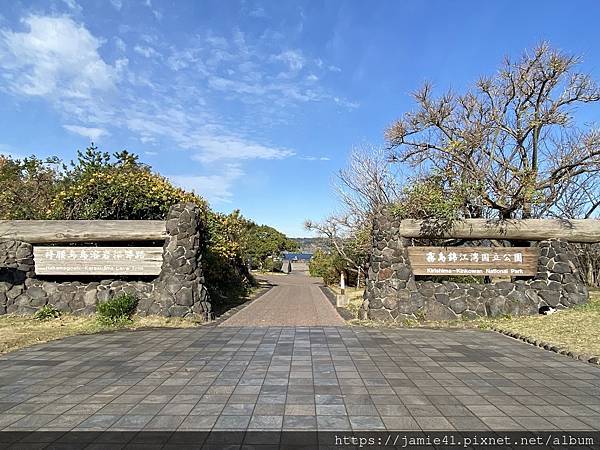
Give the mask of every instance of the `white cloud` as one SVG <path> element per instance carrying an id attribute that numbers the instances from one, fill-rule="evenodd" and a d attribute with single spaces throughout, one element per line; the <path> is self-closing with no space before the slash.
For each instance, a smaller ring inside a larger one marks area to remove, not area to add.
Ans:
<path id="1" fill-rule="evenodd" d="M 175 184 L 187 190 L 192 190 L 201 196 L 212 202 L 217 202 L 230 203 L 233 196 L 232 187 L 237 180 L 245 175 L 244 172 L 238 164 L 228 164 L 217 173 L 210 175 L 173 175 L 167 177 Z"/>
<path id="2" fill-rule="evenodd" d="M 261 6 L 256 6 L 255 8 L 251 9 L 248 13 L 249 16 L 257 18 L 266 18 L 267 16 L 265 9 Z"/>
<path id="3" fill-rule="evenodd" d="M 14 92 L 30 96 L 48 96 L 56 99 L 89 98 L 97 91 L 105 91 L 113 88 L 117 78 L 117 70 L 112 66 L 104 62 L 98 53 L 101 41 L 90 34 L 85 27 L 76 23 L 69 17 L 46 17 L 32 15 L 23 20 L 29 30 L 24 32 L 0 31 L 0 63 L 7 86 Z"/>
<path id="4" fill-rule="evenodd" d="M 92 141 L 97 141 L 101 137 L 109 134 L 109 132 L 103 128 L 89 127 L 74 125 L 63 125 L 63 128 L 72 133 L 77 134 L 81 136 L 89 138 Z"/>
<path id="5" fill-rule="evenodd" d="M 139 54 L 147 58 L 157 58 L 161 56 L 155 49 L 149 46 L 145 46 L 138 45 L 134 46 L 134 51 Z"/>
<path id="6" fill-rule="evenodd" d="M 294 72 L 301 70 L 304 66 L 306 61 L 302 53 L 298 50 L 286 50 L 275 56 L 274 55 L 274 59 L 282 62 L 288 65 L 289 69 Z"/>
<path id="7" fill-rule="evenodd" d="M 330 159 L 331 158 L 322 156 L 323 157 L 309 156 L 300 156 L 299 159 L 307 161 L 330 161 Z"/>
<path id="8" fill-rule="evenodd" d="M 151 0 L 145 0 L 144 4 L 148 7 L 154 16 L 157 20 L 161 20 L 162 18 L 162 13 L 153 7 L 152 2 Z"/>
<path id="9" fill-rule="evenodd" d="M 250 39 L 238 30 L 226 37 L 213 35 L 191 37 L 187 48 L 174 47 L 157 35 L 139 35 L 137 41 L 126 43 L 116 35 L 111 42 L 111 50 L 118 50 L 119 59 L 109 65 L 98 53 L 104 42 L 70 17 L 30 16 L 25 19 L 26 31 L 0 30 L 0 88 L 22 96 L 42 96 L 63 116 L 64 129 L 95 141 L 117 128 L 126 129 L 146 145 L 144 151 L 147 156 L 154 156 L 165 148 L 188 151 L 181 158 L 190 158 L 216 170 L 212 174 L 178 175 L 176 179 L 198 188 L 199 193 L 215 201 L 229 201 L 233 185 L 243 176 L 242 161 L 255 159 L 278 160 L 296 156 L 294 150 L 270 143 L 259 137 L 261 120 L 271 126 L 296 105 L 306 102 L 329 102 L 352 108 L 347 100 L 333 95 L 320 81 L 327 76 L 327 65 L 304 55 L 300 50 L 286 49 L 284 41 L 272 38 Z M 248 104 L 247 120 L 240 114 L 230 115 L 209 106 L 214 95 L 226 100 L 238 100 Z M 160 56 L 151 67 L 132 64 L 122 55 L 128 48 L 146 57 Z M 326 161 L 327 157 L 303 157 L 309 159 Z M 72 123 L 75 116 L 77 125 Z"/>
<path id="10" fill-rule="evenodd" d="M 123 52 L 125 52 L 127 48 L 126 43 L 119 37 L 115 37 L 114 39 L 116 48 L 120 51 Z"/>
<path id="11" fill-rule="evenodd" d="M 111 5 L 117 10 L 120 11 L 122 7 L 122 0 L 110 0 Z"/>
<path id="12" fill-rule="evenodd" d="M 74 0 L 63 0 L 63 1 L 67 6 L 70 9 L 76 12 L 80 12 L 82 11 L 82 7 Z"/>
<path id="13" fill-rule="evenodd" d="M 200 151 L 193 156 L 193 159 L 203 162 L 211 162 L 222 159 L 237 160 L 262 159 L 270 160 L 277 159 L 283 159 L 294 155 L 295 153 L 291 150 L 283 148 L 277 148 L 259 144 L 239 137 L 216 134 L 208 134 L 199 137 L 197 145 Z"/>

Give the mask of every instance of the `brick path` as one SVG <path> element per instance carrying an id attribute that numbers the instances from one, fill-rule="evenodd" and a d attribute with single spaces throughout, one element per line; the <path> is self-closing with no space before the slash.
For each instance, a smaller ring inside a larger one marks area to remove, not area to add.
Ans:
<path id="1" fill-rule="evenodd" d="M 474 330 L 370 329 L 355 327 L 206 327 L 198 329 L 152 330 L 77 336 L 29 348 L 0 357 L 0 430 L 191 430 L 224 429 L 413 430 L 484 430 L 555 429 L 586 430 L 600 427 L 600 368 L 530 346 L 495 333 Z"/>
<path id="2" fill-rule="evenodd" d="M 255 300 L 246 307 L 222 323 L 221 326 L 343 326 L 345 322 L 319 288 L 317 279 L 309 277 L 301 272 L 293 272 L 288 275 L 270 275 L 262 276 L 274 285 L 267 293 Z"/>

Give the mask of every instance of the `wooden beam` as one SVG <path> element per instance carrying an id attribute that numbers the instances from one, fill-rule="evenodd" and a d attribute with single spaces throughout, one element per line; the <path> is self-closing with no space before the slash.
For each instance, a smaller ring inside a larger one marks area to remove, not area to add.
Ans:
<path id="1" fill-rule="evenodd" d="M 150 241 L 164 240 L 166 236 L 166 221 L 150 220 L 17 220 L 12 221 L 2 220 L 0 224 L 0 240 L 18 240 L 34 244 L 51 243 L 86 242 Z"/>
<path id="2" fill-rule="evenodd" d="M 482 219 L 467 219 L 455 222 L 451 230 L 442 236 L 435 236 L 421 220 L 408 219 L 401 222 L 399 232 L 400 236 L 408 238 L 433 238 L 437 237 L 467 239 L 496 239 L 534 241 L 553 239 L 560 239 L 571 242 L 589 243 L 600 242 L 600 220 L 594 219 L 563 220 L 557 219 L 539 219 L 507 220 L 503 221 Z"/>

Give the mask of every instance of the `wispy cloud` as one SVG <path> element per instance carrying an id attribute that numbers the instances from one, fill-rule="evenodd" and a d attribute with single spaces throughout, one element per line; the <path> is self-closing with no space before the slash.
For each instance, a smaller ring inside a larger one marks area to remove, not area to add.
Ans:
<path id="1" fill-rule="evenodd" d="M 149 46 L 137 45 L 133 48 L 136 53 L 137 53 L 145 57 L 146 58 L 157 58 L 161 56 L 155 49 Z"/>
<path id="2" fill-rule="evenodd" d="M 167 177 L 175 184 L 185 189 L 193 191 L 202 195 L 212 202 L 221 202 L 230 203 L 233 196 L 232 189 L 236 181 L 245 175 L 239 164 L 227 164 L 224 169 L 217 174 L 205 175 L 174 175 Z"/>
<path id="3" fill-rule="evenodd" d="M 330 161 L 330 158 L 328 157 L 323 156 L 319 157 L 315 156 L 300 156 L 299 159 L 307 161 Z"/>
<path id="4" fill-rule="evenodd" d="M 81 136 L 89 138 L 89 140 L 96 142 L 100 137 L 105 136 L 111 134 L 106 130 L 102 128 L 89 127 L 74 125 L 63 125 L 63 128 L 72 133 L 77 134 Z"/>
<path id="5" fill-rule="evenodd" d="M 122 0 L 110 0 L 111 5 L 118 11 L 120 11 L 122 7 Z"/>
<path id="6" fill-rule="evenodd" d="M 157 20 L 161 20 L 163 15 L 162 14 L 159 10 L 154 7 L 151 0 L 145 0 L 144 4 L 148 7 L 154 16 Z"/>
<path id="7" fill-rule="evenodd" d="M 63 117 L 65 130 L 94 140 L 121 131 L 128 131 L 145 144 L 145 153 L 152 157 L 163 148 L 182 151 L 201 168 L 200 175 L 190 174 L 176 175 L 172 179 L 191 187 L 214 201 L 230 201 L 235 183 L 244 175 L 243 162 L 250 160 L 279 160 L 295 156 L 297 151 L 267 141 L 256 132 L 256 124 L 263 120 L 273 123 L 294 106 L 308 102 L 328 102 L 344 108 L 356 107 L 351 102 L 330 92 L 322 81 L 331 73 L 328 65 L 296 48 L 286 48 L 285 41 L 271 37 L 249 39 L 243 32 L 237 30 L 226 36 L 209 33 L 189 38 L 189 46 L 181 48 L 168 43 L 149 31 L 128 37 L 126 43 L 123 35 L 104 40 L 91 34 L 85 26 L 68 16 L 46 16 L 32 15 L 24 19 L 25 30 L 0 29 L 0 79 L 5 90 L 15 95 L 45 98 Z M 213 104 L 216 97 L 222 102 L 239 101 L 248 105 L 246 119 L 238 113 L 226 114 Z M 118 57 L 110 62 L 101 56 L 100 49 L 107 43 Z M 310 161 L 326 161 L 326 157 L 300 157 Z M 118 10 L 124 5 L 113 0 L 113 6 Z M 144 5 L 156 12 L 150 0 Z M 126 59 L 124 55 L 128 48 L 133 50 Z M 152 66 L 148 67 L 146 58 L 152 58 Z M 210 166 L 211 174 L 202 173 Z M 73 116 L 79 119 L 73 124 Z"/>

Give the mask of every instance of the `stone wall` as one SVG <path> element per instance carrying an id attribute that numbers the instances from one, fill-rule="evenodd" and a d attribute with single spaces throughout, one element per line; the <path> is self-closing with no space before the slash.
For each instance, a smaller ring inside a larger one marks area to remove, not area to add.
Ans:
<path id="1" fill-rule="evenodd" d="M 528 279 L 518 279 L 513 282 L 503 281 L 487 284 L 453 282 L 451 277 L 440 283 L 416 280 L 411 268 L 406 249 L 410 242 L 399 235 L 399 220 L 388 214 L 381 214 L 374 220 L 373 241 L 368 278 L 360 317 L 386 321 L 401 321 L 407 319 L 441 320 L 489 316 L 537 314 L 541 306 L 546 305 L 562 308 L 586 302 L 588 297 L 588 291 L 576 264 L 576 255 L 572 252 L 568 243 L 558 240 L 535 242 L 541 248 L 536 276 Z"/>
<path id="2" fill-rule="evenodd" d="M 191 203 L 174 205 L 169 212 L 166 224 L 167 235 L 163 247 L 163 260 L 160 276 L 150 281 L 133 281 L 129 279 L 106 279 L 95 281 L 81 281 L 74 277 L 68 277 L 69 281 L 58 281 L 49 277 L 36 277 L 33 255 L 33 248 L 31 244 L 17 241 L 8 241 L 0 242 L 0 314 L 32 314 L 44 305 L 51 304 L 61 311 L 76 314 L 91 314 L 95 312 L 95 305 L 125 293 L 134 294 L 138 299 L 137 314 L 142 315 L 154 314 L 158 315 L 183 317 L 195 314 L 208 319 L 212 318 L 211 307 L 202 272 L 201 249 L 201 222 L 198 207 Z"/>

